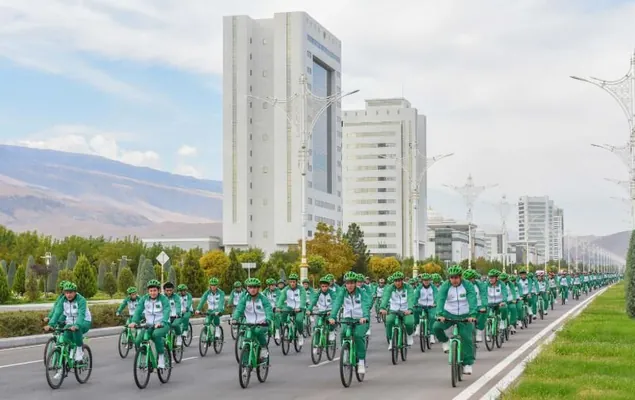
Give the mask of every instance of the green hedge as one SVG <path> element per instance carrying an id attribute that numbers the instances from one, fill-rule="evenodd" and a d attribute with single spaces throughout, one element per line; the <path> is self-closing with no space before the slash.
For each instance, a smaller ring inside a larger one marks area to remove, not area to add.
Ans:
<path id="1" fill-rule="evenodd" d="M 0 312 L 0 338 L 6 338 L 41 334 L 45 333 L 43 329 L 44 325 L 43 319 L 48 315 L 48 311 L 41 310 L 39 311 L 30 311 Z M 127 309 L 124 311 L 122 316 L 118 317 L 115 314 L 118 308 L 117 304 L 102 304 L 98 305 L 89 305 L 92 318 L 92 329 L 119 326 L 123 326 L 127 318 Z M 193 300 L 193 306 L 195 310 L 199 302 L 198 300 Z"/>

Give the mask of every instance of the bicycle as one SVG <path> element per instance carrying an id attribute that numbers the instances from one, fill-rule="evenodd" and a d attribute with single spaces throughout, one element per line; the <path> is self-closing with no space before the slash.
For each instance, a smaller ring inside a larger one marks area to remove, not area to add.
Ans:
<path id="1" fill-rule="evenodd" d="M 448 342 L 450 342 L 448 359 L 451 370 L 451 381 L 452 387 L 456 387 L 458 382 L 462 380 L 463 371 L 462 346 L 462 342 L 458 330 L 458 324 L 469 322 L 467 319 L 459 320 L 453 320 L 445 319 L 445 322 L 454 323 L 452 335 Z"/>
<path id="2" fill-rule="evenodd" d="M 404 312 L 400 311 L 392 311 L 389 313 L 396 315 L 396 319 L 395 324 L 392 329 L 392 333 L 391 338 L 392 348 L 391 352 L 393 365 L 397 364 L 399 360 L 399 355 L 401 355 L 401 359 L 405 362 L 407 359 L 408 346 L 403 343 L 407 343 L 407 336 L 403 320 L 404 315 L 405 316 Z"/>
<path id="3" fill-rule="evenodd" d="M 77 346 L 73 342 L 66 339 L 63 333 L 68 331 L 73 332 L 69 327 L 57 327 L 55 330 L 56 340 L 54 349 L 48 355 L 45 363 L 46 367 L 46 377 L 48 385 L 53 389 L 58 389 L 62 384 L 71 369 L 74 369 L 74 374 L 78 383 L 83 384 L 87 382 L 91 375 L 93 362 L 91 348 L 85 344 L 81 345 L 85 355 L 80 362 L 74 360 L 73 356 L 77 350 Z M 87 372 L 85 377 L 80 376 L 83 372 Z M 54 379 L 59 379 L 59 383 L 54 383 Z M 56 372 L 52 376 L 52 371 Z"/>
<path id="4" fill-rule="evenodd" d="M 119 336 L 118 345 L 118 351 L 121 358 L 125 359 L 134 345 L 135 337 L 134 330 L 127 325 L 126 325 L 122 331 Z"/>
<path id="5" fill-rule="evenodd" d="M 351 385 L 353 368 L 355 369 L 356 378 L 359 382 L 363 382 L 365 374 L 360 374 L 358 370 L 359 361 L 353 335 L 356 326 L 360 324 L 359 320 L 344 320 L 339 322 L 340 325 L 346 325 L 342 331 L 342 337 L 339 364 L 341 382 L 346 389 Z"/>
<path id="6" fill-rule="evenodd" d="M 504 335 L 505 330 L 499 330 L 499 324 L 501 320 L 499 313 L 495 309 L 495 308 L 489 305 L 489 309 L 488 316 L 486 321 L 485 330 L 485 344 L 488 351 L 492 351 L 495 344 L 497 348 L 501 348 L 504 341 Z"/>
<path id="7" fill-rule="evenodd" d="M 545 309 L 544 300 L 542 294 L 538 293 L 540 294 L 537 294 L 537 311 L 539 315 L 541 320 L 544 320 L 544 315 Z"/>
<path id="8" fill-rule="evenodd" d="M 193 339 L 193 330 L 191 322 L 188 322 L 188 325 L 187 334 L 185 338 L 183 338 L 183 342 L 185 346 L 186 347 L 190 347 L 191 343 Z"/>
<path id="9" fill-rule="evenodd" d="M 183 357 L 184 349 L 184 343 L 183 339 L 180 346 L 176 346 L 177 336 L 174 330 L 171 327 L 165 341 L 166 349 L 168 350 L 168 354 L 171 354 L 177 364 L 180 363 Z M 174 317 L 171 317 L 171 323 Z"/>
<path id="10" fill-rule="evenodd" d="M 384 315 L 380 313 L 380 308 L 381 298 L 375 295 L 374 300 L 376 316 L 376 319 L 378 323 L 385 323 L 385 317 Z"/>
<path id="11" fill-rule="evenodd" d="M 419 322 L 419 329 L 420 335 L 419 335 L 421 351 L 425 352 L 427 348 L 428 350 L 431 349 L 430 338 L 431 333 L 430 328 L 428 322 L 428 313 L 433 311 L 434 307 L 429 307 L 419 306 L 421 309 L 421 314 Z"/>
<path id="12" fill-rule="evenodd" d="M 48 355 L 52 353 L 55 347 L 56 342 L 57 344 L 59 334 L 58 333 L 56 329 L 52 333 L 52 337 L 47 341 L 44 347 L 43 362 L 46 367 L 46 362 Z M 58 327 L 63 328 L 63 324 Z"/>
<path id="13" fill-rule="evenodd" d="M 523 317 L 521 321 L 522 323 L 522 327 L 527 328 L 531 322 L 530 311 L 530 307 L 526 298 L 526 295 L 520 299 L 518 299 L 522 301 L 522 303 L 521 307 L 523 312 Z"/>
<path id="14" fill-rule="evenodd" d="M 580 297 L 580 290 L 579 285 L 574 285 L 573 288 L 572 293 L 573 291 L 572 295 L 575 300 L 578 301 Z"/>
<path id="15" fill-rule="evenodd" d="M 318 317 L 316 320 L 316 324 L 313 331 L 311 347 L 312 347 L 311 356 L 313 364 L 317 365 L 320 361 L 324 350 L 326 350 L 327 360 L 332 361 L 334 358 L 336 350 L 336 340 L 331 341 L 328 339 L 330 331 L 329 327 L 327 324 L 327 319 L 330 312 L 321 312 L 319 313 L 313 313 Z"/>
<path id="16" fill-rule="evenodd" d="M 290 315 L 287 322 L 281 325 L 280 333 L 281 339 L 281 346 L 283 355 L 288 355 L 290 348 L 291 341 L 293 342 L 295 351 L 300 352 L 302 348 L 298 343 L 298 335 L 295 322 L 296 322 L 296 311 L 280 311 L 281 313 Z"/>
<path id="17" fill-rule="evenodd" d="M 135 383 L 139 389 L 143 389 L 147 387 L 150 378 L 150 374 L 156 370 L 159 379 L 161 383 L 167 383 L 170 379 L 172 368 L 172 360 L 170 356 L 166 340 L 165 351 L 168 352 L 168 356 L 164 357 L 165 361 L 165 368 L 158 368 L 158 357 L 151 344 L 152 333 L 156 327 L 151 325 L 145 327 L 143 331 L 143 335 L 141 343 L 136 353 L 134 360 L 133 374 Z M 143 372 L 146 376 L 139 375 Z"/>
<path id="18" fill-rule="evenodd" d="M 308 338 L 311 334 L 312 329 L 312 325 L 310 316 L 305 313 L 304 315 L 304 319 L 303 330 L 302 334 L 304 338 Z"/>
<path id="19" fill-rule="evenodd" d="M 269 369 L 269 357 L 263 360 L 259 359 L 261 348 L 254 331 L 256 327 L 269 327 L 268 323 L 257 324 L 241 323 L 234 323 L 243 329 L 243 343 L 240 360 L 238 364 L 239 380 L 240 386 L 244 389 L 248 387 L 252 370 L 256 368 L 257 377 L 260 382 L 264 383 L 268 377 Z"/>
<path id="20" fill-rule="evenodd" d="M 547 292 L 549 304 L 552 311 L 554 310 L 554 306 L 557 293 L 556 290 L 558 289 L 554 288 L 552 288 Z"/>
<path id="21" fill-rule="evenodd" d="M 564 290 L 561 286 L 560 292 L 561 300 L 561 304 L 564 305 L 565 305 L 566 299 L 564 294 Z"/>
<path id="22" fill-rule="evenodd" d="M 208 313 L 203 326 L 200 333 L 199 338 L 199 352 L 202 358 L 206 356 L 209 347 L 213 345 L 214 350 L 216 354 L 220 354 L 222 350 L 224 343 L 224 332 L 221 325 L 215 325 L 212 320 L 212 313 Z M 216 337 L 216 328 L 220 329 L 220 333 L 219 337 Z"/>

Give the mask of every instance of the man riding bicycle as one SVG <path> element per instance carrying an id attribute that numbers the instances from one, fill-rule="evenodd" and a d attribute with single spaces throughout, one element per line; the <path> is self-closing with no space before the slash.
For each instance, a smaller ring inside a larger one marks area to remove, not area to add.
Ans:
<path id="1" fill-rule="evenodd" d="M 280 340 L 280 321 L 279 314 L 276 314 L 276 307 L 277 299 L 280 294 L 281 290 L 277 288 L 276 284 L 276 280 L 272 278 L 268 278 L 265 282 L 268 287 L 262 292 L 267 298 L 273 307 L 274 317 L 274 336 L 275 340 Z"/>
<path id="2" fill-rule="evenodd" d="M 462 358 L 464 366 L 463 372 L 467 375 L 472 374 L 472 366 L 474 363 L 474 345 L 472 336 L 474 327 L 473 322 L 476 321 L 477 307 L 477 299 L 476 292 L 473 285 L 466 280 L 462 279 L 463 269 L 457 265 L 448 269 L 449 280 L 443 284 L 439 290 L 437 302 L 438 303 L 436 312 L 438 320 L 433 327 L 433 331 L 438 340 L 442 343 L 443 350 L 446 354 L 449 350 L 448 338 L 445 331 L 455 324 L 455 322 L 446 322 L 446 318 L 454 321 L 467 319 L 467 323 L 461 322 L 457 323 L 458 327 L 458 331 L 462 342 Z"/>
<path id="3" fill-rule="evenodd" d="M 166 296 L 159 292 L 161 284 L 158 280 L 153 279 L 147 282 L 147 294 L 140 299 L 129 327 L 134 328 L 139 324 L 143 316 L 146 322 L 146 326 L 153 327 L 152 337 L 158 356 L 158 369 L 165 369 L 164 347 L 165 339 L 170 329 L 170 302 Z M 135 344 L 138 349 L 144 336 L 143 327 L 137 336 Z"/>
<path id="4" fill-rule="evenodd" d="M 391 338 L 393 328 L 396 322 L 397 317 L 393 312 L 403 312 L 404 315 L 403 320 L 407 336 L 407 345 L 412 347 L 415 321 L 413 313 L 415 302 L 415 297 L 412 288 L 404 285 L 404 274 L 399 271 L 393 274 L 393 284 L 387 287 L 384 291 L 380 311 L 383 315 L 387 315 L 385 324 L 386 332 L 386 336 L 389 343 L 388 351 L 392 350 L 392 343 Z M 392 313 L 388 315 L 388 310 Z"/>
<path id="5" fill-rule="evenodd" d="M 569 292 L 569 288 L 571 284 L 571 280 L 570 279 L 567 275 L 567 271 L 561 271 L 561 274 L 558 280 L 561 292 L 561 295 L 564 300 L 565 304 L 568 303 Z"/>
<path id="6" fill-rule="evenodd" d="M 314 292 L 306 314 L 311 314 L 313 310 L 317 307 L 316 313 L 326 313 L 330 314 L 332 309 L 333 300 L 335 296 L 329 287 L 330 281 L 326 276 L 320 279 L 320 289 Z M 328 340 L 331 341 L 335 340 L 334 326 L 329 325 L 329 333 Z"/>
<path id="7" fill-rule="evenodd" d="M 189 322 L 193 311 L 192 298 L 191 294 L 188 292 L 188 288 L 186 284 L 181 284 L 176 288 L 179 292 L 179 296 L 181 300 L 181 311 L 182 333 L 182 337 L 185 338 L 187 337 L 189 326 Z"/>
<path id="8" fill-rule="evenodd" d="M 508 294 L 506 299 L 507 303 L 508 313 L 510 317 L 510 321 L 511 331 L 513 335 L 516 331 L 516 326 L 518 319 L 518 315 L 517 311 L 516 304 L 518 297 L 516 290 L 516 286 L 508 282 L 509 276 L 503 272 L 498 276 L 498 280 L 502 282 L 505 286 Z"/>
<path id="9" fill-rule="evenodd" d="M 482 342 L 483 340 L 485 326 L 487 318 L 487 300 L 486 285 L 479 279 L 479 275 L 477 271 L 472 269 L 468 269 L 463 272 L 463 279 L 469 281 L 474 287 L 476 293 L 478 314 L 477 313 L 476 336 L 476 342 Z"/>
<path id="10" fill-rule="evenodd" d="M 45 323 L 49 322 L 53 315 L 58 304 L 63 302 L 65 297 L 64 292 L 64 285 L 68 282 L 65 280 L 61 280 L 63 281 L 60 281 L 58 286 L 59 290 L 60 293 L 55 301 L 55 302 L 48 315 L 44 319 Z"/>
<path id="11" fill-rule="evenodd" d="M 545 271 L 541 270 L 536 271 L 536 279 L 537 291 L 538 291 L 537 295 L 543 299 L 543 311 L 544 315 L 548 315 L 548 309 L 550 305 L 549 299 L 547 295 L 547 286 L 548 282 L 545 279 Z"/>
<path id="12" fill-rule="evenodd" d="M 220 317 L 224 311 L 225 307 L 225 293 L 218 287 L 219 283 L 219 279 L 215 277 L 209 278 L 209 288 L 202 296 L 196 311 L 197 315 L 201 313 L 203 307 L 207 302 L 207 312 L 206 323 L 212 323 L 215 327 L 215 338 L 217 339 L 221 338 Z"/>
<path id="13" fill-rule="evenodd" d="M 500 271 L 493 269 L 488 272 L 489 283 L 486 287 L 488 307 L 494 311 L 500 317 L 499 321 L 499 330 L 503 331 L 506 327 L 504 322 L 507 321 L 508 311 L 506 301 L 508 297 L 507 287 L 499 279 Z"/>
<path id="14" fill-rule="evenodd" d="M 436 315 L 435 316 L 436 301 L 438 289 L 433 285 L 431 283 L 432 276 L 428 273 L 424 273 L 421 275 L 422 283 L 415 290 L 415 298 L 414 319 L 416 326 L 414 336 L 422 334 L 420 331 L 420 326 L 419 321 L 423 313 L 428 322 L 428 327 L 430 327 L 430 337 L 429 335 L 430 344 L 434 344 L 436 342 L 431 330 L 434 324 Z"/>
<path id="15" fill-rule="evenodd" d="M 129 316 L 126 322 L 126 325 L 130 324 L 132 317 L 134 314 L 139 299 L 136 287 L 128 287 L 127 292 L 128 296 L 124 299 L 116 311 L 116 315 L 120 317 L 121 313 L 126 306 L 128 307 L 128 312 Z"/>
<path id="16" fill-rule="evenodd" d="M 306 293 L 303 287 L 298 287 L 297 282 L 298 278 L 297 274 L 293 273 L 288 276 L 288 286 L 282 290 L 276 305 L 277 312 L 288 311 L 280 317 L 281 324 L 285 324 L 289 317 L 289 312 L 293 312 L 296 316 L 295 321 L 296 331 L 298 334 L 298 345 L 302 346 L 304 342 L 304 338 L 301 332 L 303 332 L 304 323 L 303 314 L 306 307 Z"/>
<path id="17" fill-rule="evenodd" d="M 259 279 L 255 278 L 248 278 L 245 282 L 247 289 L 247 294 L 241 297 L 232 316 L 232 322 L 244 320 L 247 324 L 267 324 L 269 327 L 273 321 L 273 312 L 271 304 L 265 295 L 260 292 L 261 283 Z M 254 333 L 260 345 L 260 350 L 259 361 L 261 362 L 269 357 L 267 345 L 267 339 L 268 327 L 255 327 Z"/>
<path id="18" fill-rule="evenodd" d="M 174 331 L 176 335 L 176 346 L 178 347 L 182 345 L 182 320 L 180 319 L 181 313 L 181 297 L 174 292 L 175 285 L 171 282 L 166 282 L 163 287 L 164 294 L 167 298 L 169 302 L 170 308 L 170 326 Z"/>
<path id="19" fill-rule="evenodd" d="M 534 313 L 533 313 L 535 298 L 531 293 L 533 286 L 533 281 L 528 278 L 526 270 L 523 269 L 519 271 L 519 277 L 517 280 L 517 285 L 520 297 L 530 306 L 528 309 L 529 317 L 533 319 Z M 524 317 L 524 308 L 520 307 L 521 313 L 518 317 L 522 320 Z"/>
<path id="20" fill-rule="evenodd" d="M 233 285 L 233 289 L 230 293 L 229 298 L 231 306 L 235 309 L 240 299 L 240 298 L 244 293 L 242 283 L 239 281 L 235 281 Z"/>

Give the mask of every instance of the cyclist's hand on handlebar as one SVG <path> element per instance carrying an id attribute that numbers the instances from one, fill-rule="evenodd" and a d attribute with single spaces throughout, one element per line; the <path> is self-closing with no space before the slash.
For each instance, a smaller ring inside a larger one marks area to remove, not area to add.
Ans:
<path id="1" fill-rule="evenodd" d="M 46 316 L 43 320 L 44 323 L 48 323 L 49 322 L 49 318 L 47 317 Z"/>
<path id="2" fill-rule="evenodd" d="M 69 329 L 73 332 L 77 331 L 78 327 L 77 329 L 77 326 L 71 326 Z"/>
<path id="3" fill-rule="evenodd" d="M 331 318 L 330 317 L 328 321 L 330 325 L 334 325 L 335 324 L 335 320 Z"/>
<path id="4" fill-rule="evenodd" d="M 133 329 L 137 326 L 136 325 L 135 323 L 131 323 L 127 326 L 130 328 L 134 328 Z"/>
<path id="5" fill-rule="evenodd" d="M 196 310 L 195 313 L 195 315 L 200 315 L 201 311 L 200 313 L 200 310 Z"/>
<path id="6" fill-rule="evenodd" d="M 410 315 L 412 312 L 410 310 L 406 310 L 405 312 L 404 310 L 404 315 Z"/>
<path id="7" fill-rule="evenodd" d="M 472 317 L 468 317 L 467 320 L 469 322 L 475 322 L 476 320 L 476 318 Z"/>
<path id="8" fill-rule="evenodd" d="M 484 308 L 482 308 L 480 309 L 479 310 L 480 313 L 485 313 L 486 311 L 486 309 Z"/>
<path id="9" fill-rule="evenodd" d="M 294 312 L 298 313 L 299 311 L 300 313 L 300 309 L 298 308 L 294 309 Z"/>
<path id="10" fill-rule="evenodd" d="M 311 311 L 309 310 L 307 310 L 306 313 L 307 315 L 311 315 Z"/>
<path id="11" fill-rule="evenodd" d="M 367 320 L 366 318 L 362 318 L 359 320 L 360 324 L 364 324 L 368 321 Z"/>
<path id="12" fill-rule="evenodd" d="M 155 328 L 159 328 L 163 327 L 163 324 L 161 323 L 157 323 L 156 325 L 155 323 Z"/>
<path id="13" fill-rule="evenodd" d="M 501 307 L 505 305 L 504 301 L 503 303 L 502 301 L 499 305 L 500 307 L 501 305 Z"/>
<path id="14" fill-rule="evenodd" d="M 387 310 L 383 309 L 382 310 L 381 308 L 380 313 L 385 316 L 387 314 Z"/>
<path id="15" fill-rule="evenodd" d="M 52 327 L 50 325 L 46 325 L 45 327 L 44 325 L 44 330 L 48 332 L 49 331 L 50 331 Z"/>
<path id="16" fill-rule="evenodd" d="M 445 317 L 441 316 L 440 315 L 437 319 L 441 322 L 443 322 L 441 323 L 445 322 Z"/>

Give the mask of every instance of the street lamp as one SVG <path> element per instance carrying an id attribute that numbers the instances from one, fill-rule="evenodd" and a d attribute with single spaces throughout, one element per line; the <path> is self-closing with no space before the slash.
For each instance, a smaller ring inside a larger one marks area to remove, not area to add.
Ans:
<path id="1" fill-rule="evenodd" d="M 51 252 L 46 252 L 44 256 L 41 256 L 45 261 L 47 276 L 48 277 L 49 270 L 51 262 L 52 256 Z M 45 291 L 44 289 L 45 297 L 48 296 L 47 284 L 48 279 L 44 280 Z"/>
<path id="2" fill-rule="evenodd" d="M 308 80 L 305 74 L 301 74 L 299 81 L 301 91 L 286 99 L 280 99 L 273 97 L 261 97 L 249 94 L 246 96 L 269 104 L 283 111 L 289 123 L 295 126 L 299 132 L 300 142 L 299 163 L 301 174 L 301 208 L 302 222 L 301 245 L 301 261 L 300 270 L 301 280 L 308 278 L 308 267 L 306 249 L 307 217 L 306 200 L 306 176 L 308 159 L 309 143 L 311 139 L 314 128 L 320 116 L 334 104 L 338 102 L 345 97 L 350 96 L 359 92 L 359 89 L 344 93 L 337 93 L 329 96 L 323 97 L 315 95 L 308 86 Z M 300 124 L 291 117 L 292 110 L 281 107 L 282 104 L 291 104 L 298 99 L 300 100 Z M 310 97 L 313 101 L 324 103 L 313 116 L 311 122 L 309 120 L 307 103 Z"/>

